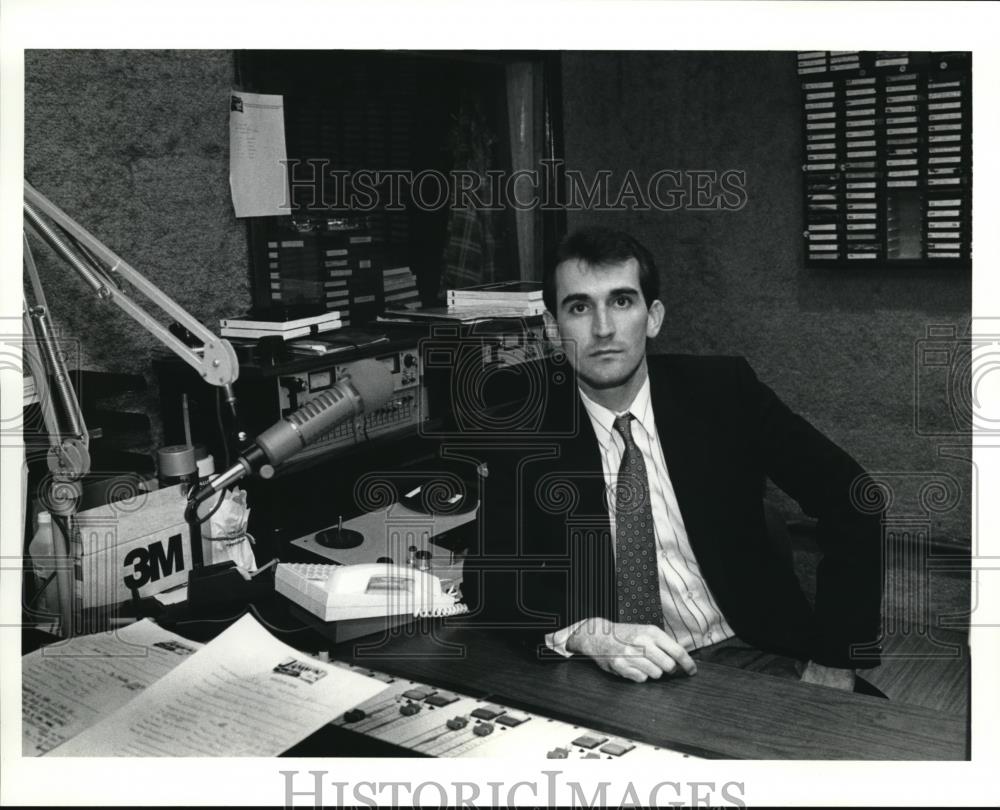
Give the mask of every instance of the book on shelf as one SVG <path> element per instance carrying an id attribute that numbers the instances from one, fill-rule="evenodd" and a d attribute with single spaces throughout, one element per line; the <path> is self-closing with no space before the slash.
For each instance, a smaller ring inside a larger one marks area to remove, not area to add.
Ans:
<path id="1" fill-rule="evenodd" d="M 221 328 L 221 336 L 228 338 L 257 339 L 272 336 L 281 336 L 285 341 L 300 337 L 321 334 L 340 329 L 344 324 L 344 319 L 335 317 L 321 323 L 287 329 L 246 328 L 226 327 Z"/>
<path id="2" fill-rule="evenodd" d="M 383 271 L 383 277 L 387 279 L 399 276 L 413 276 L 412 272 L 408 266 L 396 266 L 398 267 L 385 268 Z"/>
<path id="3" fill-rule="evenodd" d="M 387 307 L 378 320 L 386 322 L 447 322 L 471 324 L 488 319 L 473 315 L 462 315 L 446 307 L 426 307 L 418 309 L 411 309 L 403 307 Z"/>
<path id="4" fill-rule="evenodd" d="M 403 286 L 416 288 L 417 284 L 416 276 L 412 273 L 408 267 L 398 267 L 384 270 L 382 274 L 383 286 L 385 289 L 401 287 Z"/>
<path id="5" fill-rule="evenodd" d="M 302 310 L 276 307 L 271 309 L 248 314 L 240 317 L 220 319 L 220 328 L 247 329 L 254 329 L 274 331 L 288 331 L 308 326 L 323 324 L 340 317 L 340 313 L 336 311 L 317 311 L 317 307 L 310 307 L 310 314 L 302 314 Z"/>
<path id="6" fill-rule="evenodd" d="M 470 286 L 448 290 L 447 296 L 449 303 L 453 301 L 518 301 L 541 302 L 543 298 L 542 282 L 524 281 L 505 281 Z"/>
<path id="7" fill-rule="evenodd" d="M 425 307 L 421 309 L 410 309 L 403 307 L 387 307 L 381 320 L 390 321 L 438 321 L 464 323 L 473 323 L 490 320 L 509 318 L 536 318 L 541 316 L 545 307 L 515 307 L 486 304 L 482 306 L 454 307 Z"/>
<path id="8" fill-rule="evenodd" d="M 401 290 L 386 291 L 385 298 L 387 305 L 396 305 L 404 301 L 419 301 L 419 293 L 414 289 L 399 289 Z"/>
<path id="9" fill-rule="evenodd" d="M 415 275 L 410 270 L 408 266 L 385 269 L 382 276 L 383 286 L 383 298 L 385 307 L 399 309 L 414 309 L 420 307 L 420 298 Z"/>
<path id="10" fill-rule="evenodd" d="M 497 301 L 481 300 L 481 301 L 448 302 L 448 309 L 456 313 L 471 312 L 477 313 L 486 312 L 493 312 L 498 313 L 493 317 L 527 317 L 540 316 L 546 308 L 543 302 Z"/>

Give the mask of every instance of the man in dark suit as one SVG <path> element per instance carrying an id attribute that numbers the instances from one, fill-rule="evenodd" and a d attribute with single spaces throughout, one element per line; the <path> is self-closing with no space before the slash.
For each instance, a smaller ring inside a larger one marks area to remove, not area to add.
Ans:
<path id="1" fill-rule="evenodd" d="M 491 626 L 513 630 L 559 654 L 588 656 L 605 670 L 635 681 L 696 672 L 696 659 L 723 660 L 730 651 L 790 663 L 801 680 L 850 690 L 856 686 L 855 669 L 877 666 L 881 592 L 880 522 L 877 509 L 863 505 L 872 483 L 855 461 L 782 403 L 740 357 L 646 356 L 646 340 L 659 334 L 665 314 L 652 255 L 627 233 L 591 228 L 566 237 L 545 277 L 546 324 L 563 352 L 547 364 L 546 386 L 533 392 L 540 417 L 528 435 L 518 431 L 482 454 L 488 465 L 480 512 L 481 546 L 467 560 L 464 592 L 476 615 Z M 819 566 L 814 607 L 803 595 L 791 564 L 790 550 L 777 546 L 767 532 L 763 496 L 768 477 L 815 518 L 823 558 Z"/>

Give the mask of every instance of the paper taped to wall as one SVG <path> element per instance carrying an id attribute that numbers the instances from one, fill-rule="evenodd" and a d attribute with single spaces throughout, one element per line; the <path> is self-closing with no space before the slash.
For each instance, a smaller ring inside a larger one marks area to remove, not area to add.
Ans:
<path id="1" fill-rule="evenodd" d="M 287 178 L 283 96 L 232 91 L 230 107 L 230 182 L 232 198 L 236 217 L 267 216 L 286 216 L 290 214 L 290 202 Z"/>

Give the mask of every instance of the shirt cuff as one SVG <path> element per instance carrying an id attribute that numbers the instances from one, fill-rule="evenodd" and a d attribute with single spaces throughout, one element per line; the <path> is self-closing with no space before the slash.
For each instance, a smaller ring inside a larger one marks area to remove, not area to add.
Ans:
<path id="1" fill-rule="evenodd" d="M 563 657 L 570 657 L 574 654 L 567 650 L 565 646 L 571 636 L 576 630 L 580 626 L 585 623 L 589 619 L 582 619 L 568 626 L 554 632 L 546 634 L 545 639 L 546 646 Z"/>

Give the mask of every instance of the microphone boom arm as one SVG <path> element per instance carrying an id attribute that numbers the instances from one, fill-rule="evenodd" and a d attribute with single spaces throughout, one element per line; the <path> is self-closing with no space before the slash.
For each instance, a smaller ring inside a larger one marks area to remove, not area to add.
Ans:
<path id="1" fill-rule="evenodd" d="M 30 283 L 35 302 L 30 307 L 25 299 L 23 314 L 26 358 L 35 380 L 50 443 L 48 465 L 54 477 L 50 485 L 50 509 L 67 522 L 59 530 L 56 545 L 60 616 L 63 635 L 73 635 L 73 584 L 69 562 L 69 542 L 84 477 L 90 472 L 89 436 L 77 397 L 51 332 L 48 308 L 27 237 L 28 228 L 50 246 L 103 301 L 111 301 L 188 365 L 194 368 L 206 382 L 223 389 L 240 442 L 245 438 L 237 417 L 233 384 L 239 376 L 239 363 L 230 342 L 219 337 L 25 180 L 23 206 L 25 230 L 23 238 L 25 281 Z M 127 293 L 124 281 L 199 340 L 202 346 L 190 347 Z M 200 563 L 200 541 L 197 526 L 192 526 L 192 556 Z"/>
<path id="2" fill-rule="evenodd" d="M 231 386 L 238 378 L 239 364 L 230 342 L 217 336 L 170 297 L 33 187 L 24 180 L 24 213 L 26 222 L 92 287 L 101 299 L 109 299 L 181 359 L 194 368 L 207 383 L 226 388 L 227 399 L 232 396 Z M 203 343 L 201 347 L 191 348 L 126 293 L 119 277 L 138 291 Z M 86 250 L 79 253 L 41 217 L 42 213 Z"/>

